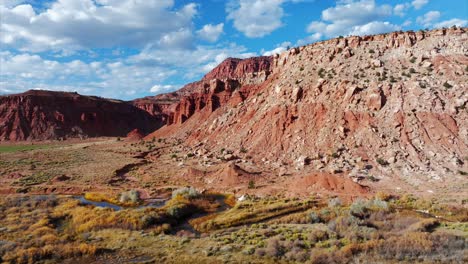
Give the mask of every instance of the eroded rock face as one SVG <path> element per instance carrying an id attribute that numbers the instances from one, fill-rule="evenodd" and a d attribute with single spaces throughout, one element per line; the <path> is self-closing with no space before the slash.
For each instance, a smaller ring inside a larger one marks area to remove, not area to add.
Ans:
<path id="1" fill-rule="evenodd" d="M 264 81 L 263 76 L 267 75 L 271 69 L 272 57 L 266 56 L 262 57 L 258 57 L 243 59 L 229 58 L 225 60 L 219 65 L 214 69 L 204 76 L 203 80 L 224 79 L 233 79 L 238 80 L 242 83 L 247 84 L 255 83 Z"/>
<path id="2" fill-rule="evenodd" d="M 289 50 L 271 58 L 269 67 L 259 67 L 267 63 L 241 68 L 261 70 L 267 74 L 263 81 L 249 82 L 236 71 L 240 64 L 229 60 L 189 88 L 194 92 L 183 99 L 175 110 L 174 117 L 168 126 L 157 131 L 151 136 L 164 137 L 172 136 L 185 139 L 188 146 L 202 142 L 210 149 L 239 149 L 243 147 L 255 158 L 261 157 L 267 165 L 276 168 L 290 165 L 294 170 L 295 162 L 302 157 L 322 157 L 311 160 L 310 165 L 297 167 L 301 170 L 312 168 L 330 172 L 340 172 L 365 176 L 368 171 L 362 169 L 369 165 L 380 176 L 397 174 L 405 180 L 415 185 L 422 181 L 437 181 L 443 178 L 456 176 L 458 170 L 467 171 L 468 143 L 468 115 L 465 108 L 468 98 L 468 61 L 466 44 L 468 37 L 467 28 L 453 28 L 421 32 L 398 32 L 381 35 L 335 39 Z M 238 81 L 234 89 L 228 89 L 226 84 L 228 80 Z"/>
<path id="3" fill-rule="evenodd" d="M 210 72 L 204 76 L 201 81 L 188 84 L 175 93 L 180 96 L 180 101 L 171 108 L 172 112 L 168 114 L 167 125 L 176 124 L 183 124 L 188 118 L 204 109 L 209 112 L 213 112 L 220 107 L 225 105 L 231 101 L 231 106 L 242 102 L 251 90 L 247 88 L 253 85 L 258 85 L 265 82 L 271 72 L 273 57 L 255 57 L 257 58 L 242 59 L 228 58 Z"/>
<path id="4" fill-rule="evenodd" d="M 43 91 L 30 90 L 25 93 L 0 97 L 0 141 L 5 141 L 59 139 L 74 137 L 119 136 L 125 136 L 134 129 L 148 133 L 164 124 L 162 119 L 125 102 L 81 95 L 74 93 Z"/>

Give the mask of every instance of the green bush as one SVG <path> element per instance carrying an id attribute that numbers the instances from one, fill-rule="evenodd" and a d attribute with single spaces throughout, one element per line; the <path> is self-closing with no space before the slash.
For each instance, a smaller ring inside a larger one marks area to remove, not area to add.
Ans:
<path id="1" fill-rule="evenodd" d="M 255 189 L 255 182 L 252 180 L 250 180 L 248 184 L 248 188 L 251 189 Z"/>

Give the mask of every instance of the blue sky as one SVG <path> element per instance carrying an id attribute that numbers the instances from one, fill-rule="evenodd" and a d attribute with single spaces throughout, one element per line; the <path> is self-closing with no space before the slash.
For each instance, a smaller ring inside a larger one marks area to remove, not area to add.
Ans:
<path id="1" fill-rule="evenodd" d="M 0 0 L 0 94 L 16 93 L 31 89 L 41 89 L 70 91 L 126 100 L 175 90 L 189 82 L 197 80 L 227 57 L 237 57 L 241 58 L 279 53 L 289 46 L 303 45 L 338 36 L 376 34 L 399 30 L 409 30 L 468 25 L 468 1 L 462 0 L 293 0 L 207 0 L 201 1 L 179 0 L 20 0 Z"/>

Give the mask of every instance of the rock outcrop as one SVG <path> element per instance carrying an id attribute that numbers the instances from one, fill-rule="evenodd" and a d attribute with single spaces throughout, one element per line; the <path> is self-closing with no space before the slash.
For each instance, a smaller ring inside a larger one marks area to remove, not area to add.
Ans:
<path id="1" fill-rule="evenodd" d="M 194 114 L 200 112 L 205 109 L 208 112 L 212 112 L 224 105 L 229 101 L 236 102 L 241 102 L 251 93 L 253 89 L 248 88 L 265 82 L 271 72 L 273 57 L 259 57 L 244 59 L 229 58 L 225 60 L 219 65 L 203 77 L 201 81 L 188 84 L 174 93 L 161 95 L 154 97 L 155 100 L 161 100 L 166 97 L 176 98 L 180 101 L 168 107 L 163 112 L 167 119 L 167 124 L 181 124 Z"/>
<path id="2" fill-rule="evenodd" d="M 240 61 L 231 60 L 224 62 L 201 80 L 182 89 L 185 94 L 174 108 L 167 125 L 148 137 L 176 137 L 184 139 L 186 144 L 195 148 L 200 144 L 215 152 L 221 149 L 245 149 L 256 161 L 274 169 L 289 167 L 296 170 L 324 171 L 332 173 L 345 173 L 357 179 L 370 176 L 379 178 L 397 174 L 404 180 L 416 185 L 422 182 L 438 181 L 446 177 L 458 177 L 458 171 L 466 171 L 468 152 L 468 115 L 466 109 L 468 94 L 467 86 L 468 80 L 468 36 L 466 28 L 453 28 L 429 31 L 401 32 L 371 36 L 339 38 L 291 49 L 278 55 Z M 298 167 L 296 163 L 302 157 L 310 157 L 309 165 Z M 193 92 L 187 96 L 187 89 Z"/>
<path id="3" fill-rule="evenodd" d="M 31 90 L 24 93 L 0 97 L 0 141 L 62 139 L 74 137 L 119 136 L 125 137 L 129 132 L 135 129 L 148 133 L 162 126 L 164 120 L 123 101 L 113 100 L 90 96 L 83 96 L 76 93 Z"/>

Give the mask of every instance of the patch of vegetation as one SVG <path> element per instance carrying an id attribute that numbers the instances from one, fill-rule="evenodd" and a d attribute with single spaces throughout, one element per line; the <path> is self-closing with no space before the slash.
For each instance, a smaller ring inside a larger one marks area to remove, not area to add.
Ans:
<path id="1" fill-rule="evenodd" d="M 324 68 L 320 68 L 318 71 L 318 75 L 322 78 L 324 78 L 325 74 L 324 76 L 325 72 L 325 69 Z"/>
<path id="2" fill-rule="evenodd" d="M 398 262 L 415 263 L 463 263 L 465 259 L 468 212 L 466 208 L 445 206 L 429 200 L 422 200 L 410 195 L 396 197 L 381 193 L 370 199 L 359 199 L 350 204 L 335 198 L 326 203 L 320 200 L 307 199 L 251 198 L 237 204 L 229 210 L 220 212 L 222 201 L 235 200 L 233 195 L 223 195 L 210 193 L 193 195 L 195 190 L 187 187 L 174 192 L 173 198 L 162 208 L 149 207 L 116 211 L 111 209 L 80 205 L 79 201 L 73 198 L 49 196 L 0 197 L 0 259 L 6 263 L 39 263 L 86 262 L 90 259 L 108 259 L 118 262 L 127 259 L 144 262 L 164 259 L 172 263 L 214 263 L 223 257 L 237 263 L 390 263 Z M 207 234 L 189 237 L 173 236 L 181 224 L 196 213 L 206 215 L 192 219 L 187 223 L 200 231 L 212 231 Z M 146 257 L 140 259 L 134 256 Z"/>
<path id="3" fill-rule="evenodd" d="M 91 201 L 98 202 L 105 202 L 125 207 L 130 207 L 139 205 L 143 201 L 141 201 L 139 192 L 135 190 L 130 190 L 130 191 L 119 193 L 121 194 L 115 195 L 97 192 L 88 192 L 84 194 L 84 198 Z"/>
<path id="4" fill-rule="evenodd" d="M 376 161 L 377 163 L 383 166 L 388 166 L 389 164 L 389 162 L 381 158 L 377 158 Z"/>
<path id="5" fill-rule="evenodd" d="M 29 186 L 34 185 L 41 184 L 49 181 L 52 177 L 51 175 L 43 172 L 33 173 L 32 175 L 23 177 L 18 180 L 17 183 L 18 184 L 25 186 Z"/>
<path id="6" fill-rule="evenodd" d="M 453 87 L 452 85 L 447 82 L 446 82 L 442 85 L 446 88 L 449 89 Z"/>
<path id="7" fill-rule="evenodd" d="M 299 211 L 303 211 L 309 208 L 314 204 L 313 200 L 296 201 L 271 199 L 273 200 L 262 201 L 258 200 L 250 201 L 249 200 L 238 203 L 230 210 L 221 213 L 207 219 L 200 219 L 197 221 L 193 222 L 195 228 L 200 231 L 206 231 L 226 228 L 248 224 L 254 223 Z"/>
<path id="8" fill-rule="evenodd" d="M 251 179 L 248 183 L 248 188 L 251 189 L 255 189 L 255 182 L 252 180 Z"/>
<path id="9" fill-rule="evenodd" d="M 52 147 L 51 145 L 38 145 L 34 144 L 36 145 L 0 145 L 0 153 L 7 153 L 23 151 L 28 151 L 40 149 L 44 149 Z"/>

